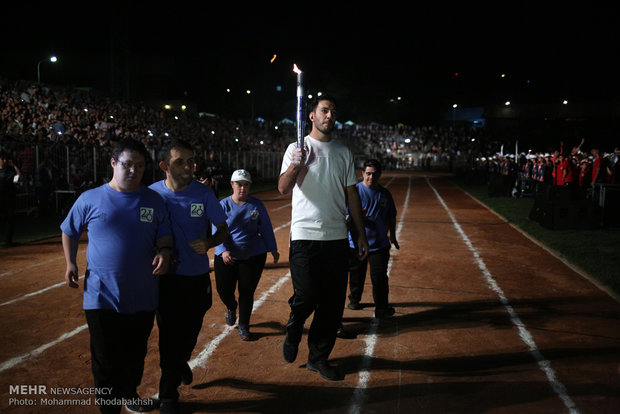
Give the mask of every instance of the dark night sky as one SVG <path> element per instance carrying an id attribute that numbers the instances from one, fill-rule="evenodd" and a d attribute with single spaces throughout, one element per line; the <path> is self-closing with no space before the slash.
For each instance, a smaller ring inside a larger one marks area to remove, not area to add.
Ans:
<path id="1" fill-rule="evenodd" d="M 255 2 L 250 7 L 238 2 L 176 2 L 167 7 L 145 2 L 48 2 L 37 5 L 24 1 L 4 7 L 2 33 L 4 54 L 0 67 L 0 75 L 13 79 L 36 79 L 36 63 L 50 54 L 56 54 L 60 59 L 57 64 L 41 63 L 42 82 L 108 88 L 112 22 L 128 21 L 128 51 L 155 80 L 147 89 L 150 98 L 173 98 L 186 96 L 201 104 L 203 110 L 218 112 L 225 103 L 221 95 L 230 87 L 240 100 L 245 89 L 253 89 L 257 113 L 276 99 L 285 105 L 294 100 L 295 78 L 291 68 L 294 61 L 304 70 L 308 91 L 330 91 L 340 98 L 340 108 L 347 116 L 369 118 L 387 110 L 405 117 L 412 112 L 438 112 L 439 108 L 458 101 L 462 106 L 482 104 L 486 101 L 506 99 L 541 102 L 560 99 L 591 101 L 610 99 L 617 91 L 615 60 L 618 55 L 617 14 L 610 8 L 541 10 L 537 4 L 509 3 L 488 7 L 416 6 L 383 6 L 381 2 L 365 7 L 356 2 L 282 2 L 280 7 L 268 7 L 269 2 Z M 402 96 L 400 109 L 390 109 L 389 99 Z M 276 84 L 284 87 L 279 97 L 274 93 Z M 268 63 L 273 54 L 279 55 L 273 64 Z M 506 73 L 508 77 L 500 80 L 500 73 Z"/>

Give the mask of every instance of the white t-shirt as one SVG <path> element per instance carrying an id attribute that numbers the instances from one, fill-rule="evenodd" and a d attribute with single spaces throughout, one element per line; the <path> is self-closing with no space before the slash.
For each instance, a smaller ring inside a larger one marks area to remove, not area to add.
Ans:
<path id="1" fill-rule="evenodd" d="M 358 181 L 355 175 L 353 155 L 346 146 L 336 141 L 322 142 L 306 135 L 304 145 L 307 149 L 307 159 L 305 167 L 298 175 L 292 194 L 291 240 L 322 240 L 326 241 L 344 239 L 348 237 L 346 221 L 346 208 L 345 187 L 355 185 Z M 284 173 L 290 165 L 292 152 L 297 143 L 291 143 L 285 152 L 280 175 Z"/>

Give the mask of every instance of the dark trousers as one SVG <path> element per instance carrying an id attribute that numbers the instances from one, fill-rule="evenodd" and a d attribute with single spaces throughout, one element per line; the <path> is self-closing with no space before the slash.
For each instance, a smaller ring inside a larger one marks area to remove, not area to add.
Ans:
<path id="1" fill-rule="evenodd" d="M 341 323 L 346 295 L 347 285 L 348 251 L 348 240 L 331 241 L 295 240 L 290 243 L 289 260 L 294 293 L 289 300 L 291 311 L 289 320 L 286 326 L 288 340 L 293 343 L 300 343 L 305 321 L 314 312 L 313 318 L 308 335 L 309 356 L 308 361 L 312 363 L 328 359 L 336 340 L 336 334 Z"/>
<path id="2" fill-rule="evenodd" d="M 90 335 L 91 363 L 95 387 L 102 389 L 112 389 L 110 394 L 97 395 L 98 398 L 107 399 L 137 398 L 136 390 L 142 379 L 148 340 L 153 324 L 155 311 L 149 311 L 127 314 L 119 313 L 113 310 L 100 309 L 102 310 L 86 310 L 85 313 Z M 99 407 L 101 413 L 120 413 L 122 406 L 103 403 Z"/>
<path id="3" fill-rule="evenodd" d="M 233 311 L 237 310 L 237 302 L 235 299 L 235 292 L 238 287 L 239 326 L 249 327 L 251 312 L 252 314 L 254 299 L 254 294 L 263 271 L 266 260 L 266 253 L 254 256 L 244 260 L 237 260 L 231 265 L 224 264 L 221 255 L 216 255 L 214 259 L 214 269 L 215 273 L 216 287 L 219 297 L 227 308 Z"/>
<path id="4" fill-rule="evenodd" d="M 196 276 L 188 276 L 168 274 L 160 277 L 160 290 L 159 305 L 157 311 L 157 322 L 159 330 L 159 345 L 161 376 L 159 388 L 159 398 L 178 399 L 179 395 L 177 388 L 181 383 L 181 378 L 185 365 L 190 359 L 198 338 L 206 311 L 212 306 L 212 291 L 209 273 Z"/>
<path id="5" fill-rule="evenodd" d="M 388 302 L 389 288 L 387 270 L 390 254 L 389 255 L 390 246 L 370 253 L 365 260 L 359 261 L 356 256 L 356 250 L 350 248 L 349 284 L 350 290 L 349 299 L 351 303 L 359 303 L 362 297 L 368 265 L 370 265 L 370 273 L 373 291 L 373 298 L 376 309 L 384 309 L 388 307 Z"/>

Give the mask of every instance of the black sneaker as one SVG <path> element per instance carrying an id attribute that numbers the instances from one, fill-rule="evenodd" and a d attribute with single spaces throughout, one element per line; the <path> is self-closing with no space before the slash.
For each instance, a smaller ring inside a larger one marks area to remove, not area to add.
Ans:
<path id="1" fill-rule="evenodd" d="M 337 338 L 346 339 L 354 339 L 356 336 L 357 335 L 353 332 L 347 330 L 341 325 L 338 330 L 336 334 Z"/>
<path id="2" fill-rule="evenodd" d="M 386 307 L 388 308 L 375 309 L 375 318 L 382 319 L 380 318 L 385 318 L 393 316 L 395 313 L 395 309 L 392 307 Z"/>
<path id="3" fill-rule="evenodd" d="M 349 302 L 347 306 L 349 309 L 354 310 L 358 310 L 362 309 L 362 307 L 360 303 L 358 302 Z"/>
<path id="4" fill-rule="evenodd" d="M 190 385 L 193 381 L 193 374 L 191 369 L 187 363 L 184 363 L 183 367 L 182 368 L 181 379 L 181 383 L 184 385 Z"/>
<path id="5" fill-rule="evenodd" d="M 282 348 L 283 354 L 283 356 L 286 362 L 290 363 L 294 362 L 297 356 L 298 350 L 298 344 L 291 343 L 288 339 L 288 335 L 286 335 L 284 340 Z"/>
<path id="6" fill-rule="evenodd" d="M 241 341 L 249 341 L 251 340 L 251 336 L 248 328 L 245 326 L 240 325 L 238 328 L 239 333 Z"/>
<path id="7" fill-rule="evenodd" d="M 174 399 L 162 399 L 160 403 L 160 407 L 159 410 L 161 414 L 177 414 L 180 412 L 179 409 L 178 400 Z"/>
<path id="8" fill-rule="evenodd" d="M 227 325 L 232 326 L 236 323 L 236 315 L 235 311 L 229 309 L 226 311 L 225 320 Z"/>
<path id="9" fill-rule="evenodd" d="M 148 412 L 152 411 L 158 407 L 158 400 L 151 398 L 141 398 L 137 396 L 131 397 L 126 399 L 125 405 L 127 410 L 134 413 L 139 413 Z"/>
<path id="10" fill-rule="evenodd" d="M 306 365 L 307 369 L 314 372 L 318 372 L 322 378 L 331 381 L 339 381 L 344 379 L 338 369 L 332 366 L 325 360 L 321 360 L 313 363 L 309 362 Z"/>

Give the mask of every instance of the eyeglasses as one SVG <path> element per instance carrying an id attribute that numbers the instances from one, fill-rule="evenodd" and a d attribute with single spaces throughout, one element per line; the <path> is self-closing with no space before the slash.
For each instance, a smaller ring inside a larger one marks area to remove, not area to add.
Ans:
<path id="1" fill-rule="evenodd" d="M 124 169 L 129 170 L 133 168 L 135 170 L 141 170 L 145 168 L 145 163 L 137 163 L 135 164 L 131 162 L 123 161 L 118 160 L 117 163 L 121 165 Z"/>

